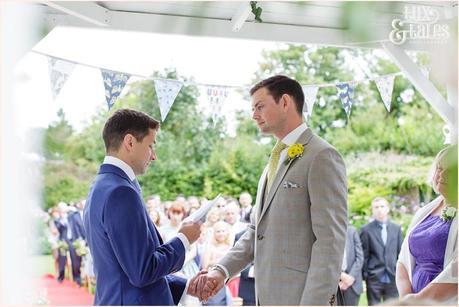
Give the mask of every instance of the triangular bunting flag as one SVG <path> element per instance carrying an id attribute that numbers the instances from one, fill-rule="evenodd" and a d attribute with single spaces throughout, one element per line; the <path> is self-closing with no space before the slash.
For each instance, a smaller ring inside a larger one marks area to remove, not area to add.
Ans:
<path id="1" fill-rule="evenodd" d="M 206 91 L 208 99 L 210 105 L 211 117 L 214 124 L 215 124 L 218 117 L 220 115 L 223 104 L 224 100 L 225 101 L 229 94 L 229 87 L 221 86 L 207 86 Z"/>
<path id="2" fill-rule="evenodd" d="M 304 86 L 303 89 L 305 102 L 304 103 L 303 109 L 303 113 L 306 113 L 308 118 L 312 115 L 313 107 L 316 100 L 316 98 L 319 87 L 315 86 Z"/>
<path id="3" fill-rule="evenodd" d="M 349 83 L 339 83 L 341 84 L 336 84 L 336 87 L 338 91 L 338 94 L 348 118 L 349 119 L 353 102 L 354 86 L 353 84 Z"/>
<path id="4" fill-rule="evenodd" d="M 164 121 L 176 98 L 184 83 L 176 80 L 156 79 L 155 78 L 154 82 L 161 115 L 161 120 Z"/>
<path id="5" fill-rule="evenodd" d="M 388 112 L 390 112 L 392 96 L 394 82 L 395 76 L 393 75 L 388 75 L 390 76 L 385 76 L 374 80 L 384 104 Z"/>
<path id="6" fill-rule="evenodd" d="M 75 66 L 75 64 L 71 62 L 66 61 L 52 57 L 48 57 L 48 66 L 50 78 L 50 83 L 52 93 L 54 101 L 56 99 L 67 80 L 69 76 L 73 70 Z"/>
<path id="7" fill-rule="evenodd" d="M 128 74 L 101 69 L 105 90 L 105 96 L 108 108 L 110 110 L 120 95 L 130 77 L 130 74 Z"/>

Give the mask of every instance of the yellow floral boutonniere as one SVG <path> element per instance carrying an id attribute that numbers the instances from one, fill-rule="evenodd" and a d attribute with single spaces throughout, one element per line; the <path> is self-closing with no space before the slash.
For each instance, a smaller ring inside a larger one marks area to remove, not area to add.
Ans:
<path id="1" fill-rule="evenodd" d="M 296 143 L 295 143 L 288 148 L 287 156 L 288 154 L 288 156 L 284 163 L 286 165 L 291 161 L 297 158 L 302 156 L 304 152 L 304 147 L 302 144 Z"/>

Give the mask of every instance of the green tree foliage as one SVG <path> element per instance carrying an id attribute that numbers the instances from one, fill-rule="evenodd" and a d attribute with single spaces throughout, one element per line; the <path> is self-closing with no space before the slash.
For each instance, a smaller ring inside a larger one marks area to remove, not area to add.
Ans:
<path id="1" fill-rule="evenodd" d="M 45 205 L 45 209 L 55 206 L 61 201 L 69 203 L 78 201 L 87 195 L 90 183 L 96 171 L 96 167 L 93 166 L 89 167 L 80 167 L 74 163 L 62 161 L 48 161 L 45 165 L 45 189 L 44 187 Z"/>
<path id="2" fill-rule="evenodd" d="M 229 138 L 218 146 L 211 156 L 205 178 L 205 194 L 213 197 L 220 193 L 224 195 L 239 196 L 243 191 L 247 191 L 252 195 L 256 195 L 256 191 L 260 174 L 261 174 L 268 160 L 268 154 L 271 148 L 271 144 L 267 145 L 263 145 L 255 141 L 250 135 L 241 135 L 236 138 L 231 139 Z"/>
<path id="3" fill-rule="evenodd" d="M 250 137 L 256 140 L 260 140 L 261 136 L 259 132 L 259 130 L 255 123 L 250 114 L 246 114 L 246 113 L 242 111 L 238 111 L 236 115 L 236 119 L 238 123 L 236 130 L 237 135 L 240 136 L 245 136 Z"/>
<path id="4" fill-rule="evenodd" d="M 70 136 L 73 134 L 73 129 L 66 119 L 63 110 L 59 109 L 57 113 L 58 117 L 58 120 L 50 124 L 47 129 L 45 133 L 44 140 L 44 147 L 45 149 L 44 154 L 47 159 L 59 159 L 64 155 L 66 146 Z"/>

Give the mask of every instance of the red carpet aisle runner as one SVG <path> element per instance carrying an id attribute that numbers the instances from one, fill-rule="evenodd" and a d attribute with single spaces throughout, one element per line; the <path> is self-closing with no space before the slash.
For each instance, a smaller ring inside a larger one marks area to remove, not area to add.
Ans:
<path id="1" fill-rule="evenodd" d="M 39 289 L 47 289 L 44 291 L 46 296 L 47 304 L 52 305 L 92 305 L 94 300 L 94 296 L 89 293 L 85 288 L 80 288 L 73 282 L 65 279 L 62 283 L 58 283 L 53 275 L 48 274 L 45 275 L 39 280 L 38 285 Z"/>

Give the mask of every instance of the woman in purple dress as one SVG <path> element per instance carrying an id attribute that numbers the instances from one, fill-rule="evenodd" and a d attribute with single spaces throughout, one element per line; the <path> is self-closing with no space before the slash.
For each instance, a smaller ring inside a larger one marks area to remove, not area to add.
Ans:
<path id="1" fill-rule="evenodd" d="M 435 301 L 439 303 L 457 305 L 458 279 L 457 269 L 458 265 L 457 238 L 457 145 L 446 148 L 439 152 L 434 162 L 432 174 L 430 181 L 435 192 L 440 193 L 439 197 L 417 211 L 408 230 L 399 256 L 399 260 L 397 264 L 396 277 L 397 288 L 402 299 L 420 301 Z"/>

